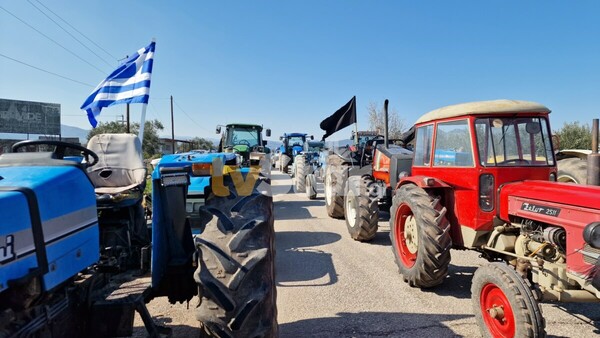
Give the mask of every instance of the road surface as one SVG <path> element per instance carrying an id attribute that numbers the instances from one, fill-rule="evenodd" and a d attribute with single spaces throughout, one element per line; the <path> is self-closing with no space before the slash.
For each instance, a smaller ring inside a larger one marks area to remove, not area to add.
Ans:
<path id="1" fill-rule="evenodd" d="M 317 200 L 308 200 L 303 193 L 294 194 L 290 177 L 274 170 L 272 181 L 275 205 L 277 300 L 280 337 L 479 337 L 480 333 L 473 314 L 470 297 L 471 278 L 476 268 L 487 263 L 474 252 L 453 250 L 449 275 L 442 285 L 426 291 L 409 287 L 401 278 L 394 260 L 389 237 L 388 215 L 382 212 L 377 237 L 370 243 L 360 243 L 349 238 L 344 220 L 331 219 L 326 214 L 321 186 Z M 546 320 L 546 331 L 550 337 L 591 337 L 600 335 L 600 304 L 543 304 L 543 313 Z M 183 304 L 169 305 L 165 299 L 152 300 L 148 307 L 156 321 L 174 329 L 173 337 L 194 337 L 198 335 L 198 324 L 193 315 L 196 299 L 192 300 L 189 311 Z M 136 317 L 136 335 L 143 334 L 143 324 Z"/>

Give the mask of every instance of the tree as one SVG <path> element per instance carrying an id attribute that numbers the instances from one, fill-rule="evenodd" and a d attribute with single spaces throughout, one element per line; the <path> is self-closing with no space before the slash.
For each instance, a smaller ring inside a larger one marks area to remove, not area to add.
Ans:
<path id="1" fill-rule="evenodd" d="M 193 149 L 201 149 L 210 150 L 215 148 L 215 146 L 213 142 L 207 139 L 198 137 L 193 138 L 189 141 L 193 143 Z"/>
<path id="2" fill-rule="evenodd" d="M 369 122 L 370 130 L 376 131 L 383 136 L 385 129 L 383 108 L 379 109 L 378 104 L 371 101 L 367 107 L 369 118 Z M 388 109 L 388 119 L 389 137 L 392 139 L 399 138 L 402 133 L 404 129 L 404 120 L 400 118 L 398 112 L 394 108 Z"/>
<path id="3" fill-rule="evenodd" d="M 591 128 L 589 124 L 580 125 L 579 121 L 569 123 L 565 122 L 562 128 L 554 132 L 554 135 L 558 137 L 559 145 L 557 146 L 561 149 L 591 149 Z"/>
<path id="4" fill-rule="evenodd" d="M 157 133 L 165 128 L 160 121 L 157 120 L 145 121 L 144 136 L 142 147 L 145 159 L 150 158 L 157 154 L 161 154 L 160 147 L 160 139 Z M 107 133 L 126 133 L 126 126 L 120 122 L 112 121 L 110 122 L 100 122 L 99 125 L 88 133 L 88 140 L 95 135 Z M 139 132 L 140 123 L 136 122 L 130 125 L 130 132 L 137 135 Z"/>

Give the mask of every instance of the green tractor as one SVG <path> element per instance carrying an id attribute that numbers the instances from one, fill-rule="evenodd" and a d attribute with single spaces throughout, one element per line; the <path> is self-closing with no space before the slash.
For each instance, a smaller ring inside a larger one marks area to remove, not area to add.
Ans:
<path id="1" fill-rule="evenodd" d="M 263 126 L 254 124 L 232 123 L 225 126 L 225 130 L 221 136 L 218 152 L 235 153 L 239 155 L 239 159 L 243 167 L 248 167 L 252 165 L 259 165 L 262 158 L 269 164 L 270 149 L 266 147 L 267 143 L 262 137 Z M 216 133 L 220 134 L 223 126 L 219 125 L 216 129 Z M 270 129 L 265 130 L 266 137 L 270 137 L 271 133 Z"/>

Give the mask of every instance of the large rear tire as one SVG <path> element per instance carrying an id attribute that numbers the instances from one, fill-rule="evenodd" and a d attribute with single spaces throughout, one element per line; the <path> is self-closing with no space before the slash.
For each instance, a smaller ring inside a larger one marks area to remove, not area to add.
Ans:
<path id="1" fill-rule="evenodd" d="M 446 208 L 441 205 L 440 201 L 429 196 L 426 191 L 419 187 L 409 184 L 399 188 L 394 194 L 390 216 L 390 235 L 396 262 L 404 279 L 410 286 L 424 288 L 428 288 L 441 284 L 447 275 L 448 266 L 451 260 L 450 251 L 452 245 L 450 234 L 450 225 L 445 216 Z"/>
<path id="2" fill-rule="evenodd" d="M 306 188 L 306 184 L 305 179 L 307 172 L 307 166 L 305 162 L 305 155 L 297 155 L 294 160 L 295 168 L 295 174 L 294 178 L 295 188 L 296 192 L 305 192 Z"/>
<path id="3" fill-rule="evenodd" d="M 334 218 L 344 218 L 344 188 L 348 175 L 348 165 L 343 163 L 342 159 L 335 155 L 330 155 L 327 160 L 328 161 L 325 176 L 325 204 L 328 215 Z"/>
<path id="4" fill-rule="evenodd" d="M 515 270 L 503 263 L 492 263 L 477 269 L 474 275 L 471 288 L 472 296 L 472 304 L 476 319 L 481 332 L 484 337 L 546 337 L 545 323 L 536 293 L 532 291 L 528 281 L 524 280 Z"/>
<path id="5" fill-rule="evenodd" d="M 557 161 L 558 174 L 557 181 L 561 182 L 581 184 L 586 184 L 587 180 L 587 161 L 583 159 L 577 158 L 568 158 Z"/>
<path id="6" fill-rule="evenodd" d="M 377 233 L 379 216 L 378 199 L 374 184 L 374 180 L 368 175 L 361 176 L 363 177 L 353 176 L 349 177 L 347 181 L 347 192 L 344 198 L 344 210 L 347 228 L 351 237 L 358 241 L 368 241 L 373 239 Z"/>
<path id="7" fill-rule="evenodd" d="M 238 195 L 230 176 L 224 176 L 224 182 L 230 192 L 230 196 L 220 197 L 210 193 L 201 212 L 207 222 L 203 233 L 195 239 L 199 252 L 198 267 L 194 276 L 199 285 L 200 303 L 197 308 L 196 315 L 204 332 L 214 337 L 276 337 L 278 329 L 277 324 L 276 297 L 274 262 L 274 230 L 273 203 L 270 191 L 270 187 L 265 179 L 260 178 L 249 196 Z"/>
<path id="8" fill-rule="evenodd" d="M 316 199 L 317 195 L 317 184 L 315 174 L 308 174 L 306 177 L 306 194 L 307 198 L 311 200 Z"/>

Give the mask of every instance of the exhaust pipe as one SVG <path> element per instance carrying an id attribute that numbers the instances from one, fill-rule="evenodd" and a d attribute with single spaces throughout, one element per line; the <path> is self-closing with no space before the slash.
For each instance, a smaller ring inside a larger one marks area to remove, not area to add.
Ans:
<path id="1" fill-rule="evenodd" d="M 598 152 L 599 126 L 599 119 L 593 119 L 592 128 L 592 153 L 588 157 L 587 180 L 587 185 L 593 185 L 600 186 L 600 155 Z"/>
<path id="2" fill-rule="evenodd" d="M 387 150 L 389 146 L 389 136 L 388 131 L 389 133 L 388 124 L 388 107 L 389 101 L 387 98 L 384 102 L 384 145 Z"/>

